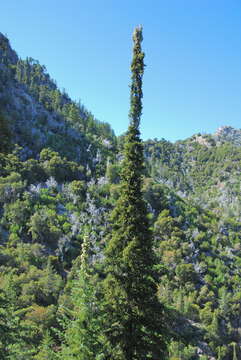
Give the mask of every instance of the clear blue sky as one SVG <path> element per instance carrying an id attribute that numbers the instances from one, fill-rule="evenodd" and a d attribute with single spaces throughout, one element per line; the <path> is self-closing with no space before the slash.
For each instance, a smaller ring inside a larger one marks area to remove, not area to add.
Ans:
<path id="1" fill-rule="evenodd" d="M 109 122 L 118 135 L 126 130 L 128 123 L 131 50 L 132 46 L 131 35 L 134 27 L 139 24 L 143 24 L 144 38 L 143 47 L 146 54 L 145 62 L 147 66 L 144 77 L 144 105 L 141 129 L 143 138 L 165 138 L 171 140 L 183 139 L 197 132 L 213 132 L 218 126 L 227 125 L 241 128 L 241 0 L 124 0 L 120 1 L 114 0 L 40 0 L 12 0 L 0 2 L 0 31 L 9 37 L 12 45 L 21 57 L 31 56 L 47 67 L 48 71 L 60 87 L 65 89 L 73 99 L 80 100 L 99 120 Z"/>

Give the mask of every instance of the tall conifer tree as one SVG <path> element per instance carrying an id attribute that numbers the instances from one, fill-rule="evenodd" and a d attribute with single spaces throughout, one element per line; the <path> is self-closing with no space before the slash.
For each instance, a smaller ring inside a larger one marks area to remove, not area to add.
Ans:
<path id="1" fill-rule="evenodd" d="M 148 359 L 159 360 L 164 359 L 165 346 L 162 334 L 162 310 L 156 295 L 157 290 L 153 268 L 155 263 L 152 245 L 152 239 L 147 218 L 147 211 L 142 192 L 142 178 L 144 166 L 143 147 L 140 137 L 139 127 L 142 110 L 142 79 L 144 71 L 144 54 L 141 49 L 142 35 L 142 27 L 136 27 L 133 36 L 134 45 L 133 52 L 133 58 L 131 66 L 132 76 L 129 118 L 130 122 L 125 141 L 120 196 L 116 206 L 111 215 L 112 230 L 108 242 L 106 252 L 106 267 L 107 275 L 104 282 L 105 300 L 105 307 L 106 337 L 108 341 L 110 359 L 117 360 L 144 360 Z"/>

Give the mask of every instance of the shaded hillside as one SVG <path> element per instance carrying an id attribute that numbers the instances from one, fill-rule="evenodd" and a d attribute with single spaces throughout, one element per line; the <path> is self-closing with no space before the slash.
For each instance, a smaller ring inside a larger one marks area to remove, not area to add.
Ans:
<path id="1" fill-rule="evenodd" d="M 61 92 L 57 87 L 55 83 L 46 72 L 46 68 L 33 59 L 29 58 L 25 60 L 18 59 L 17 55 L 11 48 L 7 38 L 0 34 L 0 63 L 1 67 L 0 78 L 0 109 L 2 118 L 4 118 L 8 125 L 8 132 L 11 133 L 11 141 L 12 145 L 16 143 L 22 147 L 21 156 L 25 159 L 38 156 L 39 153 L 45 146 L 59 152 L 61 156 L 65 156 L 71 160 L 76 160 L 91 171 L 96 171 L 96 161 L 104 163 L 109 155 L 115 150 L 115 135 L 109 124 L 100 122 L 89 112 L 82 105 L 72 101 L 65 92 Z"/>

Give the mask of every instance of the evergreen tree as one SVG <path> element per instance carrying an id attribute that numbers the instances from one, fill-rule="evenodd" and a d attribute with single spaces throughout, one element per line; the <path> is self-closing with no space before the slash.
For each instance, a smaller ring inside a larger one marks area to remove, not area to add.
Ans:
<path id="1" fill-rule="evenodd" d="M 143 199 L 142 188 L 142 177 L 144 168 L 143 147 L 140 137 L 139 127 L 142 109 L 142 79 L 144 71 L 144 54 L 141 49 L 142 35 L 142 28 L 137 26 L 133 35 L 134 47 L 131 68 L 132 74 L 131 95 L 130 100 L 131 104 L 129 116 L 130 122 L 125 141 L 120 196 L 116 206 L 111 215 L 112 230 L 108 242 L 106 252 L 106 267 L 107 275 L 104 281 L 105 307 L 105 331 L 110 359 L 121 360 L 164 359 L 165 346 L 162 333 L 162 323 L 163 311 L 157 298 L 157 291 L 154 267 L 155 259 L 152 247 L 153 244 L 148 222 L 146 205 Z"/>
<path id="2" fill-rule="evenodd" d="M 74 359 L 79 360 L 99 360 L 103 359 L 101 352 L 101 343 L 99 338 L 100 330 L 100 324 L 99 309 L 97 301 L 96 286 L 96 277 L 93 273 L 93 269 L 89 262 L 90 244 L 88 236 L 85 236 L 82 246 L 81 263 L 78 279 L 74 285 L 73 284 L 72 298 L 74 309 L 67 311 L 72 315 L 73 319 L 69 322 L 65 337 L 65 343 L 62 348 L 61 359 L 66 360 Z"/>
<path id="3" fill-rule="evenodd" d="M 7 286 L 4 290 L 0 289 L 0 359 L 3 360 L 23 360 L 27 360 L 32 359 L 34 348 L 33 344 L 30 345 L 29 338 L 31 331 L 31 327 L 28 327 L 21 323 L 20 316 L 21 311 L 22 310 L 18 309 L 17 302 L 16 292 L 11 280 L 11 275 L 8 280 Z"/>
<path id="4" fill-rule="evenodd" d="M 56 360 L 57 358 L 57 356 L 53 349 L 53 344 L 54 344 L 49 332 L 48 330 L 44 335 L 40 348 L 38 353 L 34 358 L 34 360 Z"/>

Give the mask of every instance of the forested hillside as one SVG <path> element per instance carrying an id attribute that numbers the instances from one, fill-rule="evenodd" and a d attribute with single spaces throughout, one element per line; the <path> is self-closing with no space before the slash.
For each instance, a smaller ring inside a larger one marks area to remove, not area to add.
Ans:
<path id="1" fill-rule="evenodd" d="M 81 104 L 71 100 L 66 92 L 60 90 L 47 72 L 46 68 L 31 58 L 19 59 L 6 37 L 0 33 L 0 358 L 6 360 L 107 359 L 97 345 L 101 342 L 96 334 L 103 324 L 100 320 L 90 321 L 98 310 L 106 323 L 104 302 L 96 311 L 95 306 L 87 306 L 101 300 L 103 293 L 102 281 L 106 279 L 105 258 L 112 253 L 106 246 L 113 220 L 113 209 L 118 207 L 122 185 L 120 181 L 123 168 L 130 170 L 123 160 L 124 143 L 129 136 L 116 137 L 109 124 L 100 122 Z M 152 249 L 155 259 L 155 280 L 158 284 L 157 295 L 161 307 L 160 316 L 164 325 L 161 330 L 167 347 L 165 355 L 166 359 L 201 360 L 216 359 L 233 360 L 241 358 L 241 194 L 241 131 L 224 125 L 214 134 L 195 134 L 191 138 L 173 143 L 162 139 L 147 140 L 143 143 L 145 164 L 143 183 L 143 191 L 150 227 L 148 233 L 152 238 Z M 78 320 L 89 322 L 88 333 L 81 332 L 94 351 L 81 358 L 78 346 Z M 114 291 L 111 283 L 106 285 L 107 292 Z M 75 347 L 75 355 L 68 353 L 70 346 Z"/>

